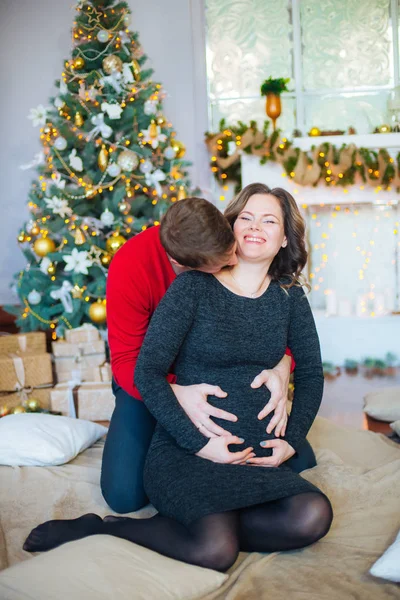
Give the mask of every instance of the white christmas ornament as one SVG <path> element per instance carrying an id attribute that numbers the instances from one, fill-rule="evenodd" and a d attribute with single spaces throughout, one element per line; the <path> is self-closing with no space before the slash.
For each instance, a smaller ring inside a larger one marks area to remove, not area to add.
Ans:
<path id="1" fill-rule="evenodd" d="M 161 133 L 161 129 L 160 126 L 156 126 L 156 133 L 157 134 L 153 135 L 150 130 L 151 129 L 150 125 L 148 129 L 140 130 L 143 135 L 143 142 L 148 143 L 151 145 L 153 149 L 157 148 L 159 144 L 159 142 L 164 142 L 167 138 L 166 134 Z"/>
<path id="2" fill-rule="evenodd" d="M 36 305 L 40 303 L 42 297 L 41 294 L 34 289 L 28 294 L 27 299 L 30 305 Z"/>
<path id="3" fill-rule="evenodd" d="M 121 117 L 121 113 L 123 112 L 123 108 L 118 104 L 111 104 L 104 102 L 103 102 L 101 106 L 102 111 L 107 112 L 109 118 L 114 120 L 122 118 Z"/>
<path id="4" fill-rule="evenodd" d="M 154 187 L 157 192 L 158 196 L 162 194 L 162 189 L 160 183 L 160 182 L 165 180 L 166 178 L 166 174 L 160 169 L 158 169 L 152 173 L 146 173 L 145 177 L 146 183 L 149 186 Z"/>
<path id="5" fill-rule="evenodd" d="M 64 189 L 66 184 L 66 181 L 61 179 L 61 174 L 57 172 L 52 174 L 52 177 L 49 183 L 54 185 L 58 188 L 60 189 Z"/>
<path id="6" fill-rule="evenodd" d="M 61 151 L 65 149 L 67 146 L 67 142 L 65 138 L 60 136 L 56 138 L 54 142 L 54 146 L 59 150 Z"/>
<path id="7" fill-rule="evenodd" d="M 72 168 L 76 171 L 81 172 L 83 169 L 83 164 L 81 158 L 77 156 L 77 150 L 74 148 L 71 152 L 69 156 L 69 163 Z"/>
<path id="8" fill-rule="evenodd" d="M 111 127 L 104 123 L 104 113 L 100 113 L 91 117 L 91 121 L 95 126 L 89 133 L 86 139 L 89 141 L 95 136 L 99 134 L 105 138 L 109 138 L 112 134 L 113 131 Z"/>
<path id="9" fill-rule="evenodd" d="M 108 165 L 107 170 L 108 174 L 112 177 L 116 177 L 120 174 L 121 170 L 120 166 L 116 163 L 112 163 Z"/>
<path id="10" fill-rule="evenodd" d="M 118 157 L 117 161 L 122 170 L 130 172 L 136 169 L 139 163 L 139 159 L 136 153 L 130 150 L 123 150 Z"/>
<path id="11" fill-rule="evenodd" d="M 42 105 L 38 105 L 37 108 L 32 108 L 30 109 L 30 113 L 27 117 L 32 120 L 32 125 L 35 126 L 44 126 L 46 123 L 47 113 L 49 110 L 49 108 Z"/>
<path id="12" fill-rule="evenodd" d="M 62 95 L 64 95 L 68 93 L 68 87 L 64 80 L 62 79 L 61 78 L 59 88 L 61 96 Z"/>
<path id="13" fill-rule="evenodd" d="M 131 22 L 131 18 L 129 14 L 128 14 L 124 16 L 123 21 L 125 26 L 128 27 L 129 27 L 129 26 Z"/>
<path id="14" fill-rule="evenodd" d="M 64 255 L 63 259 L 66 263 L 65 271 L 72 271 L 75 273 L 80 273 L 88 275 L 88 267 L 92 267 L 92 261 L 88 259 L 88 251 L 78 251 L 75 247 L 69 255 Z"/>
<path id="15" fill-rule="evenodd" d="M 73 210 L 70 208 L 66 199 L 63 199 L 56 196 L 53 196 L 51 199 L 45 198 L 45 202 L 47 207 L 52 210 L 53 214 L 61 216 L 64 220 L 66 216 L 71 216 Z"/>
<path id="16" fill-rule="evenodd" d="M 113 223 L 115 218 L 113 213 L 108 209 L 107 209 L 101 214 L 100 219 L 105 226 L 109 226 Z"/>
<path id="17" fill-rule="evenodd" d="M 62 108 L 64 104 L 64 101 L 58 95 L 54 101 L 54 106 L 58 109 Z"/>
<path id="18" fill-rule="evenodd" d="M 100 30 L 97 34 L 97 38 L 100 43 L 105 43 L 108 41 L 109 37 L 109 36 L 108 32 L 104 30 Z"/>
<path id="19" fill-rule="evenodd" d="M 158 101 L 154 100 L 147 100 L 144 104 L 144 111 L 146 115 L 155 115 L 157 110 Z"/>
<path id="20" fill-rule="evenodd" d="M 169 160 L 171 160 L 175 158 L 176 153 L 172 146 L 168 146 L 164 151 L 164 156 Z"/>
<path id="21" fill-rule="evenodd" d="M 140 165 L 139 170 L 144 174 L 151 172 L 151 171 L 153 167 L 151 161 L 147 159 L 140 163 Z"/>
<path id="22" fill-rule="evenodd" d="M 64 281 L 61 287 L 57 289 L 50 292 L 50 296 L 54 299 L 58 299 L 62 302 L 65 313 L 73 313 L 73 308 L 72 299 L 70 294 L 73 288 L 72 284 L 68 281 Z"/>

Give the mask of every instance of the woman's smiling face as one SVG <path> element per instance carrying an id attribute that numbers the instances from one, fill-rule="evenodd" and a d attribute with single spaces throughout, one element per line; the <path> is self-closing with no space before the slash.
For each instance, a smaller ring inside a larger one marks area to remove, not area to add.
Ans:
<path id="1" fill-rule="evenodd" d="M 237 253 L 239 257 L 258 262 L 264 260 L 272 260 L 278 253 L 281 247 L 286 247 L 287 241 L 284 231 L 284 218 L 281 207 L 278 200 L 274 196 L 267 194 L 255 194 L 249 198 L 247 203 L 236 219 L 233 229 L 237 243 Z"/>

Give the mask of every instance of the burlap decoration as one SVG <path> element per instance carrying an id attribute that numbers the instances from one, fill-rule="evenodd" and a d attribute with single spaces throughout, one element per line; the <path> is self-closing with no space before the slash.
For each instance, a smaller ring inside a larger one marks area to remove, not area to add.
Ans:
<path id="1" fill-rule="evenodd" d="M 295 147 L 294 143 L 285 141 L 278 135 L 268 136 L 262 131 L 250 127 L 245 132 L 241 134 L 240 145 L 227 157 L 219 155 L 218 140 L 224 139 L 235 142 L 235 134 L 233 130 L 230 136 L 223 132 L 207 136 L 206 144 L 210 152 L 215 158 L 212 162 L 212 166 L 217 166 L 222 172 L 240 160 L 243 150 L 250 150 L 252 155 L 258 156 L 262 159 L 272 160 L 283 165 L 290 159 L 297 156 L 297 161 L 293 167 L 291 180 L 302 186 L 316 185 L 320 180 L 330 186 L 340 182 L 339 173 L 344 174 L 354 165 L 363 170 L 368 186 L 385 188 L 383 179 L 388 166 L 390 165 L 394 168 L 394 172 L 389 183 L 392 188 L 400 187 L 400 171 L 398 165 L 398 160 L 391 159 L 386 150 L 382 149 L 378 151 L 377 166 L 370 174 L 370 167 L 362 153 L 354 144 L 345 145 L 340 149 L 327 142 L 316 146 L 313 150 L 305 151 Z M 355 183 L 364 183 L 360 174 L 355 173 Z M 331 172 L 331 181 L 326 181 L 326 173 L 327 167 Z M 330 166 L 321 168 L 319 164 L 321 157 L 324 163 L 328 162 Z M 338 164 L 334 163 L 334 154 L 339 155 Z M 379 143 L 379 135 L 377 135 L 377 146 Z M 223 184 L 227 181 L 223 179 Z M 324 154 L 322 158 L 320 153 Z"/>
<path id="2" fill-rule="evenodd" d="M 61 341 L 59 342 L 53 342 L 52 347 L 55 358 L 55 366 L 58 383 L 70 381 L 72 372 L 79 371 L 80 380 L 85 381 L 100 382 L 102 379 L 100 368 L 105 362 L 106 357 L 105 352 L 105 343 L 101 340 L 76 344 Z"/>

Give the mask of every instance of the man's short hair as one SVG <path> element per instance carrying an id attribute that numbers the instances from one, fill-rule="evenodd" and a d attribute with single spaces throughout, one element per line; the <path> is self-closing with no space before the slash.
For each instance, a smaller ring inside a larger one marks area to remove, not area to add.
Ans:
<path id="1" fill-rule="evenodd" d="M 232 229 L 223 214 L 210 202 L 201 198 L 191 197 L 171 205 L 161 220 L 160 233 L 161 242 L 168 255 L 185 267 L 198 268 L 215 264 L 229 254 L 235 241 Z"/>

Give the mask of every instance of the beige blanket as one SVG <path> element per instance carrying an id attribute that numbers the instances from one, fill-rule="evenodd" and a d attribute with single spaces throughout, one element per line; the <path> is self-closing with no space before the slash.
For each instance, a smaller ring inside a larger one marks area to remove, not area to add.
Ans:
<path id="1" fill-rule="evenodd" d="M 207 596 L 207 600 L 252 600 L 286 598 L 298 600 L 330 600 L 353 599 L 368 600 L 400 598 L 400 586 L 376 579 L 368 574 L 368 569 L 394 539 L 400 527 L 400 447 L 381 435 L 344 428 L 318 417 L 308 437 L 317 454 L 318 466 L 302 475 L 323 490 L 332 501 L 335 516 L 331 531 L 323 540 L 306 549 L 282 553 L 241 555 L 232 569 L 230 578 L 218 592 Z M 54 518 L 74 518 L 86 512 L 95 512 L 103 516 L 110 513 L 101 495 L 99 485 L 102 445 L 101 441 L 68 464 L 60 467 L 0 467 L 0 569 L 31 557 L 22 550 L 23 541 L 32 528 L 43 521 Z M 155 512 L 150 506 L 134 516 L 148 516 Z"/>

